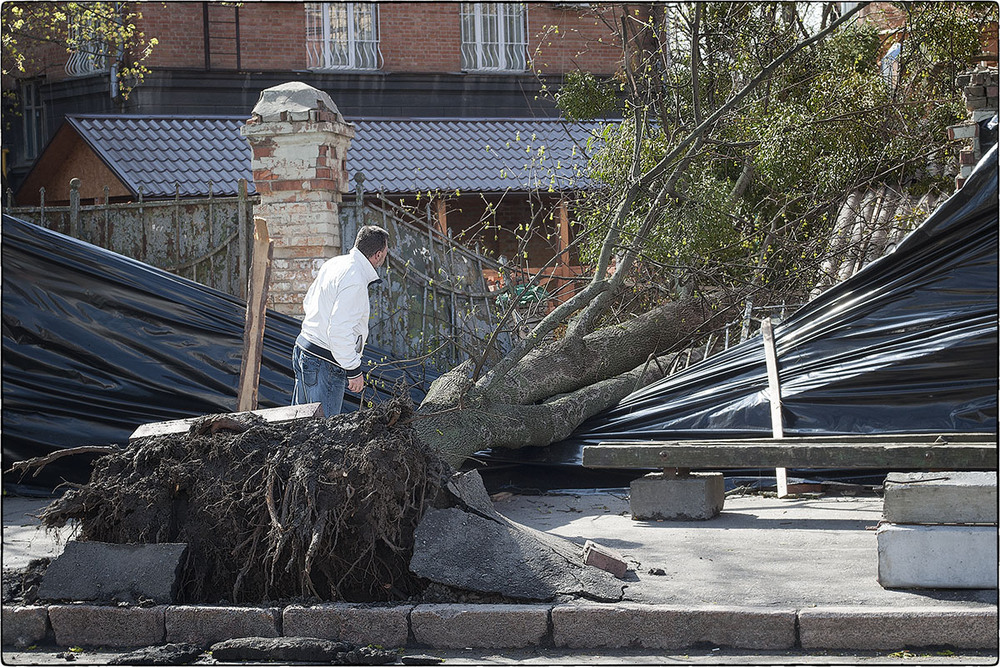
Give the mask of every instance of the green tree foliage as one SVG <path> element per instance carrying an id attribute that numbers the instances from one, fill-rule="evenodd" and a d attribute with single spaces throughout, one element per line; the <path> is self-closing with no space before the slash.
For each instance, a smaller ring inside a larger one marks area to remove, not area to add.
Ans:
<path id="1" fill-rule="evenodd" d="M 656 222 L 643 242 L 645 265 L 663 268 L 662 282 L 682 291 L 695 284 L 703 289 L 764 289 L 770 298 L 802 299 L 814 285 L 820 263 L 829 255 L 833 222 L 848 193 L 885 184 L 914 193 L 951 192 L 952 177 L 936 166 L 953 160 L 947 152 L 947 126 L 966 119 L 966 110 L 954 74 L 971 66 L 973 57 L 982 52 L 983 29 L 996 24 L 996 3 L 899 3 L 897 29 L 875 4 L 866 19 L 850 20 L 813 45 L 797 50 L 748 95 L 710 124 L 633 200 L 618 250 L 624 250 L 652 209 Z M 608 187 L 583 199 L 579 210 L 588 231 L 601 230 L 612 218 L 622 190 L 673 150 L 760 73 L 764 67 L 801 40 L 820 31 L 836 14 L 834 3 L 719 3 L 634 6 L 621 19 L 623 41 L 633 46 L 620 89 L 622 122 L 605 128 L 606 144 L 593 159 L 590 174 Z M 569 118 L 579 118 L 593 96 L 593 79 L 579 78 L 588 84 L 565 88 L 556 102 Z M 593 233 L 585 256 L 596 262 L 603 233 Z M 897 60 L 882 57 L 896 40 L 902 45 Z M 659 202 L 655 195 L 662 186 L 667 196 Z"/>
<path id="2" fill-rule="evenodd" d="M 148 38 L 139 28 L 141 16 L 137 9 L 139 3 L 103 2 L 3 2 L 0 6 L 0 20 L 2 24 L 2 72 L 5 77 L 24 78 L 37 77 L 50 73 L 49 68 L 65 66 L 65 59 L 52 59 L 50 48 L 64 49 L 67 56 L 77 54 L 90 59 L 102 69 L 115 69 L 120 92 L 125 98 L 149 70 L 142 63 L 148 58 L 157 42 L 156 38 Z"/>

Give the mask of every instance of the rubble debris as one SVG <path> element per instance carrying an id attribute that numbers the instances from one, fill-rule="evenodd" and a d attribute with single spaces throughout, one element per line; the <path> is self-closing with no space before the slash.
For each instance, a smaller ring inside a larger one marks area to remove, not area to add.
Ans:
<path id="1" fill-rule="evenodd" d="M 133 665 L 137 666 L 186 665 L 193 664 L 204 652 L 200 647 L 186 643 L 172 643 L 164 645 L 145 647 L 115 657 L 108 661 L 108 665 Z"/>
<path id="2" fill-rule="evenodd" d="M 72 540 L 67 542 L 64 551 L 46 569 L 38 595 L 39 599 L 49 601 L 84 601 L 105 603 L 149 601 L 158 604 L 171 604 L 177 601 L 178 575 L 188 545 L 171 543 L 151 544 L 112 544 L 101 542 L 81 542 Z"/>
<path id="3" fill-rule="evenodd" d="M 380 665 L 396 663 L 399 652 L 370 646 L 361 647 L 347 642 L 301 637 L 250 637 L 232 639 L 214 644 L 210 649 L 213 659 L 219 662 L 242 662 L 246 661 L 283 663 L 300 662 L 315 664 L 354 665 Z"/>
<path id="4" fill-rule="evenodd" d="M 561 596 L 572 596 L 601 601 L 619 601 L 623 594 L 623 586 L 606 572 L 584 566 L 580 547 L 567 540 L 538 531 L 509 520 L 494 509 L 477 471 L 453 475 L 447 487 L 461 502 L 461 506 L 429 510 L 417 528 L 410 570 L 424 578 L 455 588 L 499 595 L 518 601 L 549 601 Z"/>

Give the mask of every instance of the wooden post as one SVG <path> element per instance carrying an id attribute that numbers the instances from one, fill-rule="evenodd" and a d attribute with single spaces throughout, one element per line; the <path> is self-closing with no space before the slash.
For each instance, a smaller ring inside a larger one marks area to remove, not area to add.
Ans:
<path id="1" fill-rule="evenodd" d="M 564 288 L 572 283 L 568 280 L 570 274 L 568 250 L 570 243 L 570 230 L 566 197 L 561 197 L 557 205 L 559 222 L 559 239 L 557 251 L 560 255 L 557 264 L 557 274 L 565 280 L 555 280 L 557 296 L 556 303 L 560 303 L 572 297 L 575 290 L 564 292 Z"/>
<path id="2" fill-rule="evenodd" d="M 435 210 L 436 224 L 438 231 L 447 236 L 449 232 L 447 225 L 446 202 L 443 198 L 437 198 L 435 201 Z"/>
<path id="3" fill-rule="evenodd" d="M 274 244 L 269 237 L 266 220 L 254 217 L 254 243 L 248 292 L 243 351 L 237 401 L 237 411 L 249 411 L 257 408 L 260 367 L 268 291 Z"/>
<path id="4" fill-rule="evenodd" d="M 761 329 L 763 336 L 768 380 L 773 437 L 777 439 L 783 439 L 783 432 L 780 391 L 775 344 L 771 319 L 766 318 L 761 321 Z M 788 495 L 786 467 L 776 468 L 777 493 L 778 497 L 784 497 Z"/>

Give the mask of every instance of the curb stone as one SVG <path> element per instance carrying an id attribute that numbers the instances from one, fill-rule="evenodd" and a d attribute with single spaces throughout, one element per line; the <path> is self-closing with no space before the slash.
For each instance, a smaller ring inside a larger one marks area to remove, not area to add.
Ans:
<path id="1" fill-rule="evenodd" d="M 792 648 L 842 650 L 897 650 L 901 648 L 940 647 L 970 650 L 995 650 L 998 646 L 998 614 L 996 605 L 921 607 L 817 607 L 800 610 L 756 607 L 673 607 L 630 603 L 542 605 L 433 605 L 373 606 L 345 603 L 333 603 L 308 607 L 298 606 L 276 609 L 195 606 L 119 607 L 89 605 L 2 606 L 3 646 L 23 646 L 54 639 L 57 646 L 97 646 L 111 648 L 133 648 L 174 642 L 181 631 L 201 637 L 223 637 L 219 641 L 245 636 L 306 636 L 390 647 L 413 646 L 409 633 L 430 650 L 452 646 L 509 649 L 543 646 L 574 649 L 611 648 L 687 648 L 706 644 L 741 649 L 783 650 Z M 454 638 L 468 632 L 460 642 Z"/>
<path id="2" fill-rule="evenodd" d="M 410 615 L 410 623 L 416 643 L 436 648 L 473 648 L 514 649 L 534 647 L 544 643 L 549 633 L 549 615 L 551 607 L 543 605 L 517 604 L 423 604 L 415 607 Z"/>
<path id="3" fill-rule="evenodd" d="M 62 646 L 93 646 L 123 648 L 150 646 L 164 643 L 165 633 L 165 607 L 121 607 L 86 605 L 52 605 L 47 608 L 48 616 L 54 632 L 56 644 Z"/>
<path id="4" fill-rule="evenodd" d="M 21 607 L 3 606 L 0 621 L 0 627 L 2 627 L 2 645 L 7 646 L 25 647 L 43 642 L 46 638 L 49 628 L 48 613 L 45 606 L 25 606 Z"/>
<path id="5" fill-rule="evenodd" d="M 282 637 L 280 626 L 280 610 L 275 608 L 237 607 L 181 606 L 166 606 L 165 620 L 166 641 L 172 643 L 188 643 L 205 647 L 227 639 L 249 637 Z"/>
<path id="6" fill-rule="evenodd" d="M 409 633 L 409 616 L 413 605 L 387 606 L 369 606 L 352 603 L 330 603 L 306 607 L 295 605 L 285 608 L 282 617 L 283 636 L 297 636 L 348 642 L 361 645 L 371 644 L 398 647 L 406 645 Z"/>
<path id="7" fill-rule="evenodd" d="M 998 621 L 997 608 L 942 607 L 933 609 L 923 608 L 886 608 L 818 607 L 799 611 L 799 630 L 802 649 L 835 649 L 852 650 L 862 647 L 871 650 L 895 650 L 903 647 L 914 648 L 945 646 L 967 649 L 994 649 L 998 647 Z"/>
<path id="8" fill-rule="evenodd" d="M 555 646 L 559 648 L 585 649 L 612 648 L 682 649 L 705 643 L 733 648 L 778 650 L 794 648 L 796 644 L 796 609 L 715 606 L 695 608 L 624 603 L 611 606 L 593 604 L 556 606 L 551 611 Z"/>

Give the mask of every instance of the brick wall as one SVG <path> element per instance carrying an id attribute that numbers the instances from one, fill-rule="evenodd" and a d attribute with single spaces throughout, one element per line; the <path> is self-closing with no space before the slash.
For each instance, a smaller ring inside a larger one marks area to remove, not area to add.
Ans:
<path id="1" fill-rule="evenodd" d="M 383 70 L 389 72 L 457 72 L 461 69 L 460 3 L 403 2 L 379 4 L 380 50 L 384 60 Z M 609 29 L 600 19 L 601 12 L 610 15 L 612 9 L 594 9 L 546 3 L 528 3 L 529 52 L 545 74 L 559 74 L 580 67 L 602 74 L 610 74 L 616 70 L 620 54 Z M 239 7 L 241 67 L 246 70 L 275 71 L 305 69 L 307 61 L 304 43 L 305 15 L 301 2 L 242 3 Z M 147 65 L 153 68 L 204 68 L 204 19 L 202 3 L 141 3 L 142 28 L 146 35 L 159 40 Z M 208 9 L 213 22 L 212 37 L 218 47 L 236 35 L 229 23 L 233 13 L 233 6 L 211 3 Z M 224 60 L 215 54 L 212 64 L 221 68 L 235 66 L 235 60 Z"/>
<path id="2" fill-rule="evenodd" d="M 460 47 L 460 3 L 415 3 L 381 3 L 379 11 L 380 48 L 384 61 L 383 70 L 401 72 L 457 72 L 461 70 Z"/>
<path id="3" fill-rule="evenodd" d="M 609 75 L 617 71 L 621 60 L 621 46 L 606 23 L 615 24 L 615 9 L 618 5 L 583 8 L 570 4 L 546 4 L 534 3 L 529 5 L 528 17 L 530 41 L 529 50 L 534 70 L 547 74 L 564 73 L 579 68 L 601 75 Z"/>

